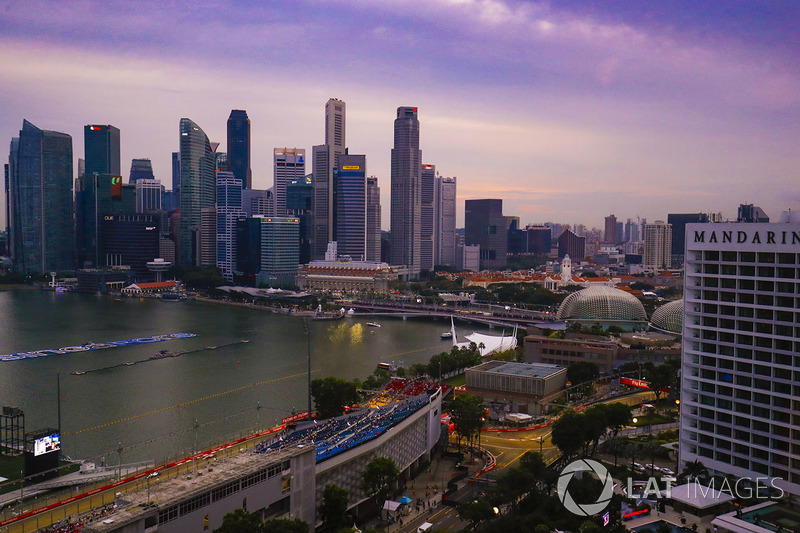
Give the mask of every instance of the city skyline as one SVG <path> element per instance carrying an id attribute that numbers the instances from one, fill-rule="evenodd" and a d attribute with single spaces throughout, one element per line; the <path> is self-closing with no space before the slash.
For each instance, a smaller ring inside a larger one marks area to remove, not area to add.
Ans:
<path id="1" fill-rule="evenodd" d="M 792 30 L 800 17 L 797 8 L 753 3 L 731 7 L 712 3 L 595 6 L 579 2 L 551 5 L 528 2 L 467 1 L 437 2 L 295 4 L 297 16 L 289 23 L 280 9 L 244 3 L 216 8 L 212 18 L 204 8 L 161 3 L 151 11 L 87 1 L 80 11 L 50 1 L 8 5 L 0 15 L 5 31 L 0 41 L 5 67 L 0 75 L 7 112 L 0 119 L 0 133 L 9 143 L 25 118 L 43 128 L 72 135 L 74 168 L 84 152 L 80 129 L 87 124 L 112 124 L 121 129 L 122 168 L 134 158 L 150 158 L 156 178 L 168 182 L 171 153 L 179 149 L 173 133 L 181 117 L 190 117 L 216 142 L 226 142 L 226 119 L 232 109 L 246 109 L 251 120 L 253 188 L 268 188 L 272 177 L 272 149 L 285 145 L 310 149 L 324 141 L 319 125 L 320 108 L 331 95 L 348 102 L 348 144 L 354 152 L 366 154 L 382 188 L 383 226 L 388 228 L 389 166 L 394 109 L 404 105 L 418 105 L 425 160 L 435 161 L 442 175 L 459 177 L 457 226 L 463 227 L 463 200 L 473 198 L 503 198 L 505 211 L 526 223 L 550 221 L 602 226 L 603 217 L 665 219 L 668 213 L 718 212 L 732 219 L 740 203 L 755 203 L 774 218 L 784 209 L 798 208 L 796 139 L 800 136 L 800 76 Z M 353 39 L 338 39 L 317 29 L 333 24 Z"/>

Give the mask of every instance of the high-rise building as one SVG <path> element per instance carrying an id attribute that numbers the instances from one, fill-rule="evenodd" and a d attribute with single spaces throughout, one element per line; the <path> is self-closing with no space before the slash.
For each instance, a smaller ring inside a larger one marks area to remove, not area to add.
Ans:
<path id="1" fill-rule="evenodd" d="M 327 145 L 318 145 L 312 147 L 312 164 L 314 195 L 313 216 L 314 220 L 313 241 L 313 259 L 320 260 L 324 258 L 327 249 L 328 243 L 335 240 L 334 215 L 334 188 L 331 161 L 333 160 L 331 147 Z"/>
<path id="2" fill-rule="evenodd" d="M 271 287 L 280 286 L 294 286 L 299 260 L 299 220 L 295 218 L 259 217 L 241 219 L 237 224 L 237 269 L 242 272 L 245 279 L 253 280 L 253 284 L 264 284 Z"/>
<path id="3" fill-rule="evenodd" d="M 704 223 L 708 222 L 708 215 L 703 213 L 691 214 L 668 214 L 667 222 L 672 228 L 672 242 L 671 246 L 672 266 L 678 268 L 683 265 L 685 240 L 685 226 L 690 223 Z"/>
<path id="4" fill-rule="evenodd" d="M 737 218 L 737 222 L 754 223 L 769 223 L 769 218 L 761 208 L 752 204 L 741 204 L 738 209 Z"/>
<path id="5" fill-rule="evenodd" d="M 110 125 L 85 125 L 84 130 L 85 174 L 90 177 L 93 173 L 117 176 L 121 174 L 120 145 L 120 129 Z"/>
<path id="6" fill-rule="evenodd" d="M 434 253 L 435 241 L 434 235 L 435 227 L 435 208 L 434 204 L 435 192 L 436 169 L 435 165 L 427 164 L 423 164 L 420 177 L 421 189 L 420 212 L 421 221 L 420 226 L 420 269 L 431 271 L 434 267 Z"/>
<path id="7" fill-rule="evenodd" d="M 662 221 L 658 220 L 653 223 L 645 225 L 644 253 L 643 258 L 643 266 L 647 269 L 654 271 L 671 267 L 672 233 L 672 229 L 671 225 Z"/>
<path id="8" fill-rule="evenodd" d="M 339 155 L 340 168 L 334 170 L 335 196 L 335 239 L 338 244 L 337 247 L 339 255 L 348 256 L 356 261 L 366 261 L 367 249 L 367 198 L 366 155 L 352 155 L 347 153 Z"/>
<path id="9" fill-rule="evenodd" d="M 288 183 L 286 187 L 286 204 L 288 216 L 297 218 L 299 222 L 299 263 L 304 264 L 308 263 L 312 260 L 311 251 L 311 245 L 313 234 L 313 219 L 312 215 L 313 195 L 313 175 L 309 174 L 303 180 L 294 180 Z"/>
<path id="10" fill-rule="evenodd" d="M 456 218 L 456 189 L 457 181 L 456 177 L 437 177 L 434 186 L 434 266 L 439 265 L 456 266 L 455 234 Z"/>
<path id="11" fill-rule="evenodd" d="M 200 230 L 197 235 L 197 248 L 198 252 L 197 265 L 203 267 L 212 267 L 217 265 L 217 250 L 216 246 L 217 228 L 217 217 L 216 206 L 201 208 L 201 217 Z"/>
<path id="12" fill-rule="evenodd" d="M 381 214 L 380 191 L 377 176 L 367 177 L 367 206 L 366 247 L 367 261 L 377 262 L 381 261 Z"/>
<path id="13" fill-rule="evenodd" d="M 67 134 L 39 129 L 25 119 L 19 137 L 12 140 L 9 161 L 9 225 L 11 233 L 10 247 L 15 270 L 31 274 L 73 270 L 76 265 L 74 224 L 72 138 Z"/>
<path id="14" fill-rule="evenodd" d="M 586 237 L 577 235 L 567 228 L 558 236 L 558 255 L 559 259 L 563 259 L 568 254 L 572 261 L 580 261 L 585 257 Z"/>
<path id="15" fill-rule="evenodd" d="M 274 199 L 272 193 L 272 188 L 266 190 L 248 189 L 243 189 L 242 194 L 242 207 L 247 217 L 257 216 L 260 215 L 269 217 L 274 216 Z"/>
<path id="16" fill-rule="evenodd" d="M 686 224 L 686 241 L 680 419 L 680 463 L 701 461 L 711 474 L 731 475 L 736 477 L 769 478 L 785 491 L 800 495 L 800 464 L 798 453 L 800 408 L 797 364 L 800 341 L 796 298 L 800 290 L 800 223 L 770 224 Z"/>
<path id="17" fill-rule="evenodd" d="M 227 151 L 230 169 L 236 179 L 240 180 L 244 188 L 248 189 L 252 189 L 252 174 L 250 166 L 251 154 L 250 121 L 245 110 L 232 110 L 227 121 Z"/>
<path id="18" fill-rule="evenodd" d="M 312 152 L 314 195 L 313 216 L 314 220 L 313 259 L 323 259 L 329 242 L 335 240 L 335 205 L 334 192 L 335 188 L 333 172 L 334 168 L 338 168 L 338 157 L 346 152 L 346 103 L 340 100 L 332 98 L 327 101 L 325 108 L 325 144 L 314 146 Z"/>
<path id="19" fill-rule="evenodd" d="M 391 263 L 395 265 L 406 265 L 410 276 L 416 276 L 420 273 L 421 221 L 421 151 L 419 147 L 420 124 L 417 116 L 419 110 L 415 107 L 399 107 L 394 125 L 394 147 L 391 151 L 391 189 L 390 193 L 391 203 Z"/>
<path id="20" fill-rule="evenodd" d="M 174 201 L 176 208 L 180 206 L 180 190 L 181 188 L 180 183 L 181 175 L 180 152 L 172 152 L 172 190 L 174 198 Z"/>
<path id="21" fill-rule="evenodd" d="M 331 147 L 332 157 L 330 169 L 340 168 L 338 157 L 346 152 L 346 103 L 333 97 L 327 101 L 325 108 L 325 144 Z"/>
<path id="22" fill-rule="evenodd" d="M 605 217 L 604 243 L 613 244 L 617 244 L 619 240 L 617 234 L 617 220 L 616 215 L 612 214 Z"/>
<path id="23" fill-rule="evenodd" d="M 242 182 L 234 176 L 233 172 L 223 171 L 225 172 L 217 172 L 216 190 L 216 265 L 224 279 L 232 282 L 236 265 L 236 224 L 244 215 L 242 208 Z"/>
<path id="24" fill-rule="evenodd" d="M 274 186 L 273 190 L 275 205 L 275 216 L 286 216 L 286 184 L 291 181 L 305 179 L 305 149 L 291 148 L 274 148 Z"/>
<path id="25" fill-rule="evenodd" d="M 136 213 L 148 213 L 162 210 L 162 204 L 163 186 L 159 180 L 153 179 L 140 179 L 135 181 L 135 191 Z"/>
<path id="26" fill-rule="evenodd" d="M 129 183 L 134 183 L 139 180 L 144 179 L 153 180 L 155 179 L 152 167 L 151 159 L 132 159 L 129 177 Z"/>
<path id="27" fill-rule="evenodd" d="M 122 214 L 103 215 L 100 226 L 102 249 L 100 266 L 129 266 L 135 273 L 138 281 L 149 280 L 154 277 L 147 268 L 147 263 L 160 256 L 160 218 L 157 214 L 147 213 L 126 213 Z"/>
<path id="28" fill-rule="evenodd" d="M 507 262 L 507 245 L 508 239 L 505 219 L 502 212 L 502 199 L 465 200 L 465 245 L 480 245 L 480 269 L 496 270 L 504 268 Z"/>
<path id="29" fill-rule="evenodd" d="M 179 127 L 180 139 L 180 237 L 176 251 L 178 255 L 180 265 L 187 267 L 199 265 L 199 244 L 201 228 L 201 214 L 203 209 L 213 208 L 215 204 L 216 181 L 215 176 L 215 158 L 208 138 L 202 129 L 188 118 L 181 118 Z"/>

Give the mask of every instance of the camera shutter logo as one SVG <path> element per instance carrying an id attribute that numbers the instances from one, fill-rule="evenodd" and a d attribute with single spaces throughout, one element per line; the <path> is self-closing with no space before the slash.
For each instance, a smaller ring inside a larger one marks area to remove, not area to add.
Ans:
<path id="1" fill-rule="evenodd" d="M 604 466 L 598 462 L 590 459 L 582 459 L 573 462 L 566 466 L 560 475 L 557 485 L 557 493 L 561 502 L 567 510 L 578 516 L 590 516 L 598 513 L 602 511 L 609 505 L 613 492 L 614 483 L 612 477 Z M 603 488 L 597 502 L 586 504 L 577 504 L 567 490 L 568 485 L 574 474 L 574 472 L 585 471 L 594 472 L 603 484 Z"/>

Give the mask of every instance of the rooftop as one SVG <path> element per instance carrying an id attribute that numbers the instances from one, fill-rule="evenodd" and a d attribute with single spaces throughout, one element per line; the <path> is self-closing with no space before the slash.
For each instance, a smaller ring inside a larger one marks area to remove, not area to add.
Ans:
<path id="1" fill-rule="evenodd" d="M 490 361 L 468 370 L 478 371 L 496 374 L 534 378 L 546 378 L 565 371 L 563 367 L 551 364 L 535 363 L 523 363 L 496 361 Z"/>

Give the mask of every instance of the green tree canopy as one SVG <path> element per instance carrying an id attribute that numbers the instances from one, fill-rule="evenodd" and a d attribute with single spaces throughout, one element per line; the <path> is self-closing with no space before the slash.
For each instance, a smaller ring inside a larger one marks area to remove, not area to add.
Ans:
<path id="1" fill-rule="evenodd" d="M 651 388 L 656 396 L 656 400 L 658 400 L 662 393 L 661 389 L 672 387 L 677 380 L 676 368 L 669 364 L 664 363 L 649 369 L 646 374 L 646 379 L 649 383 Z"/>
<path id="2" fill-rule="evenodd" d="M 271 518 L 264 521 L 261 531 L 263 533 L 308 533 L 309 529 L 309 524 L 301 519 Z"/>
<path id="3" fill-rule="evenodd" d="M 330 376 L 323 379 L 317 379 L 312 381 L 311 386 L 311 392 L 314 399 L 316 409 L 320 418 L 328 418 L 337 416 L 342 414 L 345 405 L 359 402 L 359 397 L 354 383 L 335 377 Z"/>
<path id="4" fill-rule="evenodd" d="M 482 426 L 482 419 L 485 413 L 485 409 L 483 406 L 483 397 L 470 395 L 462 394 L 452 400 L 449 405 L 450 412 L 455 431 L 458 436 L 459 448 L 462 439 L 466 438 L 470 443 Z"/>
<path id="5" fill-rule="evenodd" d="M 577 385 L 583 383 L 596 379 L 600 374 L 598 364 L 588 361 L 578 361 L 569 365 L 567 369 L 567 378 L 573 385 Z"/>
<path id="6" fill-rule="evenodd" d="M 381 496 L 385 497 L 394 486 L 399 476 L 399 471 L 393 459 L 386 457 L 374 457 L 367 465 L 362 474 L 362 486 L 365 492 L 371 496 L 375 496 L 378 502 Z"/>
<path id="7" fill-rule="evenodd" d="M 345 525 L 347 507 L 349 495 L 345 489 L 333 484 L 327 484 L 323 492 L 322 501 L 319 507 L 319 514 L 327 531 L 336 531 Z"/>
<path id="8" fill-rule="evenodd" d="M 583 447 L 586 433 L 583 416 L 573 410 L 569 410 L 553 423 L 552 428 L 551 440 L 567 458 L 576 454 Z"/>
<path id="9" fill-rule="evenodd" d="M 254 514 L 251 514 L 241 508 L 237 508 L 232 512 L 225 514 L 223 518 L 223 522 L 221 527 L 214 530 L 214 533 L 261 533 L 261 519 Z"/>

